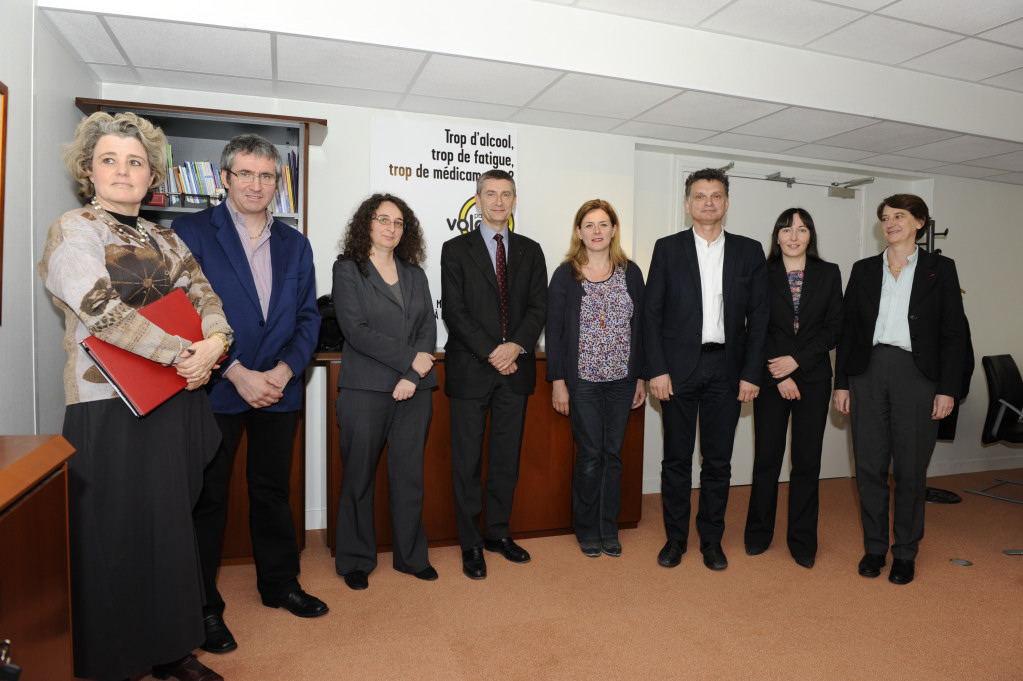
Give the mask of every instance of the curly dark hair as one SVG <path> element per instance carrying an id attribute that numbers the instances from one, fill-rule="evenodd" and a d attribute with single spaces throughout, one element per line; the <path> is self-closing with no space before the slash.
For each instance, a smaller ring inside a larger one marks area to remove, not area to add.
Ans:
<path id="1" fill-rule="evenodd" d="M 370 233 L 371 223 L 378 208 L 383 202 L 391 202 L 401 211 L 404 222 L 404 229 L 400 240 L 394 251 L 394 255 L 410 265 L 419 266 L 425 261 L 426 255 L 423 235 L 418 218 L 411 209 L 402 199 L 390 194 L 376 193 L 363 201 L 348 222 L 345 234 L 339 244 L 338 260 L 354 260 L 363 276 L 369 276 L 367 264 L 372 244 Z"/>

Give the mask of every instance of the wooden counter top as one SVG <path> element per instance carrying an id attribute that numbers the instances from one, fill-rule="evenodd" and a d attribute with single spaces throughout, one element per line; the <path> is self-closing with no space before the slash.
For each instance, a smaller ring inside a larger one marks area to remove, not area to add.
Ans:
<path id="1" fill-rule="evenodd" d="M 50 434 L 46 435 L 26 435 L 0 436 L 0 511 L 4 510 L 14 501 L 59 468 L 74 452 L 73 447 L 60 435 Z"/>

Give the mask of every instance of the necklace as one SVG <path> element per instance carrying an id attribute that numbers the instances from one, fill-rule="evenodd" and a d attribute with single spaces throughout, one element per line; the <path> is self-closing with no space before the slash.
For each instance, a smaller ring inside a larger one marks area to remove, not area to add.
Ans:
<path id="1" fill-rule="evenodd" d="M 903 267 L 898 267 L 894 266 L 889 260 L 888 265 L 889 269 L 894 273 L 899 273 L 903 270 L 906 265 L 901 266 Z"/>
<path id="2" fill-rule="evenodd" d="M 123 237 L 137 242 L 142 245 L 148 245 L 150 238 L 144 227 L 139 223 L 135 229 L 138 235 L 128 231 L 121 223 L 114 219 L 98 202 L 95 196 L 91 199 L 90 203 L 97 211 L 109 218 L 108 223 L 117 233 Z"/>
<path id="3" fill-rule="evenodd" d="M 254 241 L 259 239 L 263 234 L 266 230 L 266 225 L 264 225 L 260 232 L 256 235 L 254 236 L 250 235 L 249 237 L 250 241 Z"/>

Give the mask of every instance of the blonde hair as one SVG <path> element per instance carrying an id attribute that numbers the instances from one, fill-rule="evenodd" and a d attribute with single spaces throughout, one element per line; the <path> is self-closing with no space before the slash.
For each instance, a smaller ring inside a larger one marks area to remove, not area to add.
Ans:
<path id="1" fill-rule="evenodd" d="M 77 194 L 82 201 L 89 201 L 95 194 L 95 188 L 89 177 L 96 145 L 100 138 L 107 135 L 138 139 L 145 151 L 154 178 L 142 203 L 146 203 L 151 199 L 154 189 L 164 182 L 167 170 L 166 151 L 167 142 L 162 130 L 145 119 L 131 112 L 118 113 L 112 116 L 105 112 L 95 112 L 81 121 L 76 128 L 74 141 L 64 147 L 63 160 L 70 173 L 79 185 Z"/>
<path id="2" fill-rule="evenodd" d="M 570 247 L 563 262 L 572 264 L 573 279 L 582 282 L 585 278 L 582 269 L 589 261 L 585 246 L 580 237 L 578 231 L 586 215 L 595 210 L 603 210 L 608 216 L 614 229 L 609 249 L 609 255 L 613 269 L 626 268 L 628 259 L 620 243 L 620 228 L 619 219 L 615 210 L 609 202 L 601 199 L 592 199 L 583 203 L 576 213 L 573 225 Z"/>

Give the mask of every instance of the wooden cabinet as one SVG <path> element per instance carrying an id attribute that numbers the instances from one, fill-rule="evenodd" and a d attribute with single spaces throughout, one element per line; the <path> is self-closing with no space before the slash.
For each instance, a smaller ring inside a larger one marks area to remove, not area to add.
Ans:
<path id="1" fill-rule="evenodd" d="M 552 388 L 544 379 L 547 364 L 542 358 L 537 361 L 537 387 L 527 404 L 526 423 L 521 453 L 519 476 L 510 523 L 513 535 L 519 538 L 572 532 L 571 488 L 574 463 L 574 445 L 569 418 L 556 413 L 551 406 Z M 440 388 L 433 392 L 434 413 L 424 456 L 424 526 L 431 545 L 458 544 L 451 473 L 449 400 Z M 644 409 L 631 412 L 622 453 L 623 462 L 622 501 L 619 517 L 619 527 L 636 527 L 641 515 Z M 327 482 L 328 486 L 327 543 L 334 549 L 336 512 L 342 476 L 339 449 L 336 404 L 340 353 L 321 353 L 316 359 L 328 365 L 327 392 Z M 381 549 L 389 550 L 392 540 L 385 451 L 376 476 L 374 519 L 377 542 Z M 444 363 L 442 358 L 435 364 L 442 387 L 444 383 Z M 484 455 L 483 479 L 486 475 L 486 459 Z"/>
<path id="2" fill-rule="evenodd" d="M 24 679 L 71 680 L 73 676 L 68 553 L 67 496 L 67 460 L 74 450 L 66 440 L 56 435 L 0 437 L 0 640 L 11 639 L 12 662 L 22 667 Z"/>

